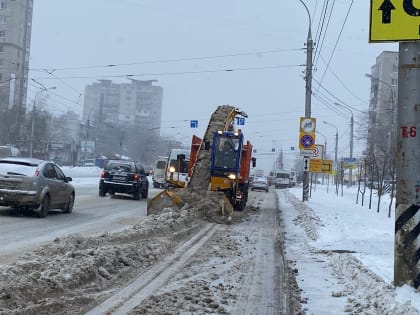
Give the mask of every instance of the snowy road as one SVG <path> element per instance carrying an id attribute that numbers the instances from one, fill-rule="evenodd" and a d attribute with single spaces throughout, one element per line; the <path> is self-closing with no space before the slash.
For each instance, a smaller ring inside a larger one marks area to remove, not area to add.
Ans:
<path id="1" fill-rule="evenodd" d="M 41 224 L 37 230 L 34 226 L 31 231 L 36 234 L 33 240 L 24 240 L 9 228 L 15 239 L 24 245 L 37 245 L 41 239 L 50 241 L 43 246 L 22 256 L 11 264 L 0 266 L 0 314 L 18 313 L 61 314 L 103 314 L 107 313 L 124 314 L 175 314 L 182 310 L 183 314 L 290 314 L 291 303 L 289 298 L 288 277 L 282 253 L 282 235 L 275 193 L 250 193 L 249 206 L 243 211 L 235 213 L 232 224 L 228 225 L 211 223 L 202 220 L 198 214 L 204 211 L 219 216 L 218 204 L 219 196 L 209 197 L 206 203 L 201 203 L 201 209 L 189 208 L 178 213 L 166 212 L 159 216 L 144 216 L 145 207 L 137 207 L 146 201 L 137 202 L 127 199 L 90 197 L 86 186 L 79 201 L 78 211 L 70 215 L 52 214 L 44 220 L 28 217 L 11 217 L 3 214 L 0 221 L 19 226 L 14 220 L 21 220 L 26 227 L 31 227 L 30 223 Z M 64 237 L 66 233 L 56 239 L 50 235 L 66 229 L 72 233 L 77 230 L 82 231 L 83 235 Z M 88 237 L 99 230 L 118 230 L 116 233 L 104 233 Z M 102 215 L 98 215 L 99 208 L 104 208 Z M 140 222 L 136 224 L 131 218 L 137 218 Z"/>
<path id="2" fill-rule="evenodd" d="M 112 232 L 119 231 L 142 221 L 146 215 L 146 199 L 138 201 L 132 200 L 129 196 L 119 195 L 102 198 L 98 197 L 98 192 L 97 177 L 95 178 L 75 179 L 76 199 L 74 210 L 72 214 L 65 214 L 58 210 L 52 210 L 46 218 L 42 219 L 30 215 L 16 216 L 10 208 L 0 207 L 0 229 L 2 233 L 0 240 L 0 264 L 8 263 L 12 261 L 23 252 L 34 248 L 46 242 L 72 234 L 79 234 L 86 236 L 108 232 Z M 151 194 L 157 193 L 157 190 L 151 189 Z"/>

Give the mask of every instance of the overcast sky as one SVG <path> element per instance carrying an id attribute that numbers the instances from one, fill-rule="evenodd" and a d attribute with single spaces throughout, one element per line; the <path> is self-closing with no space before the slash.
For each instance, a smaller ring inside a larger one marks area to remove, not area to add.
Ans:
<path id="1" fill-rule="evenodd" d="M 185 0 L 117 0 L 35 0 L 34 7 L 30 65 L 30 76 L 48 87 L 58 87 L 50 94 L 49 107 L 53 104 L 55 113 L 64 112 L 70 107 L 81 113 L 84 87 L 97 79 L 108 78 L 118 83 L 127 82 L 126 75 L 145 80 L 155 79 L 163 89 L 163 135 L 172 135 L 177 139 L 190 139 L 192 134 L 203 135 L 211 114 L 219 104 L 235 105 L 248 113 L 249 117 L 242 129 L 245 135 L 254 145 L 258 162 L 262 168 L 269 169 L 276 155 L 282 149 L 289 162 L 298 154 L 291 147 L 298 148 L 299 118 L 305 114 L 305 82 L 303 78 L 306 62 L 305 45 L 309 25 L 307 12 L 299 0 L 265 0 L 261 1 L 241 0 L 219 0 L 207 1 Z M 368 44 L 370 1 L 332 0 L 319 37 L 322 8 L 325 0 L 306 0 L 312 19 L 312 32 L 316 47 L 311 115 L 317 119 L 317 130 L 327 137 L 319 136 L 316 142 L 323 144 L 327 139 L 327 154 L 334 156 L 335 128 L 321 122 L 325 120 L 338 127 L 339 137 L 338 156 L 349 156 L 350 112 L 345 110 L 339 116 L 332 108 L 337 100 L 353 107 L 354 117 L 358 119 L 358 111 L 368 110 L 370 82 L 365 76 L 375 62 L 375 58 L 384 50 L 398 51 L 398 44 Z M 39 88 L 30 81 L 28 102 Z M 354 156 L 359 155 L 363 149 L 363 145 L 355 140 Z M 199 129 L 190 129 L 190 122 L 193 118 L 199 121 Z M 111 68 L 109 64 L 118 65 Z"/>

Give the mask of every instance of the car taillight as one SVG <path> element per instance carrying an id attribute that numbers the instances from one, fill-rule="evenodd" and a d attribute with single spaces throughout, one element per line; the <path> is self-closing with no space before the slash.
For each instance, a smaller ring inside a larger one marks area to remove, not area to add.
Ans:
<path id="1" fill-rule="evenodd" d="M 100 174 L 101 178 L 103 178 L 105 177 L 105 172 L 103 169 L 101 172 L 101 176 Z"/>
<path id="2" fill-rule="evenodd" d="M 39 169 L 36 169 L 34 173 L 35 178 L 36 177 L 39 176 L 40 172 L 39 173 Z"/>
<path id="3" fill-rule="evenodd" d="M 134 174 L 134 181 L 138 181 L 140 177 L 139 174 L 135 173 L 137 174 Z"/>

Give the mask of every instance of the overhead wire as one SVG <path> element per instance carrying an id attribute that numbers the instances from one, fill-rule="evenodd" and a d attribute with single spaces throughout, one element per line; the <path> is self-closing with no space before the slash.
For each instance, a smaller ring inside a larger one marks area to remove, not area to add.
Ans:
<path id="1" fill-rule="evenodd" d="M 331 73 L 343 87 L 347 92 L 360 101 L 365 104 L 367 104 L 366 100 L 364 100 L 357 95 L 351 90 L 350 89 L 333 70 L 332 70 L 330 66 L 328 69 Z M 324 61 L 326 65 L 327 63 L 323 57 L 322 54 L 319 54 L 319 57 Z"/>
<path id="2" fill-rule="evenodd" d="M 290 64 L 286 65 L 273 65 L 254 67 L 234 68 L 230 68 L 210 70 L 185 71 L 175 72 L 146 73 L 129 74 L 111 75 L 99 75 L 77 76 L 64 76 L 59 78 L 68 80 L 71 79 L 90 79 L 94 78 L 98 79 L 103 78 L 129 78 L 133 77 L 156 76 L 184 75 L 194 74 L 209 73 L 231 72 L 240 71 L 270 70 L 284 68 L 301 67 L 306 66 L 303 64 Z M 37 77 L 38 80 L 51 80 L 51 77 Z"/>
<path id="3" fill-rule="evenodd" d="M 290 49 L 284 49 L 256 51 L 251 52 L 237 53 L 218 55 L 211 56 L 191 57 L 179 58 L 169 59 L 165 59 L 146 61 L 142 61 L 127 63 L 119 63 L 103 65 L 86 66 L 68 67 L 64 67 L 60 68 L 58 67 L 54 67 L 49 70 L 45 68 L 31 68 L 28 70 L 35 71 L 47 71 L 51 74 L 57 71 L 80 70 L 86 69 L 109 68 L 119 67 L 126 66 L 141 65 L 161 63 L 169 63 L 176 62 L 191 61 L 213 59 L 217 59 L 221 58 L 234 57 L 256 55 L 267 54 L 283 52 L 298 51 L 302 51 L 302 48 L 294 48 Z"/>
<path id="4" fill-rule="evenodd" d="M 331 19 L 332 14 L 334 9 L 335 4 L 335 0 L 333 0 L 332 4 L 330 8 L 326 26 L 323 35 L 322 39 L 320 43 L 318 42 L 317 48 L 315 52 L 315 56 L 314 61 L 315 59 L 314 66 L 316 68 L 317 68 L 318 60 L 319 60 L 319 56 L 322 50 L 325 40 L 329 26 Z"/>
<path id="5" fill-rule="evenodd" d="M 337 38 L 333 49 L 331 53 L 327 63 L 326 68 L 325 68 L 321 78 L 320 83 L 322 83 L 325 77 L 327 71 L 329 67 L 333 57 L 336 49 L 340 40 L 342 32 L 346 23 L 351 10 L 353 4 L 353 0 L 351 0 L 350 4 L 348 9 L 344 20 L 340 29 L 339 34 Z"/>

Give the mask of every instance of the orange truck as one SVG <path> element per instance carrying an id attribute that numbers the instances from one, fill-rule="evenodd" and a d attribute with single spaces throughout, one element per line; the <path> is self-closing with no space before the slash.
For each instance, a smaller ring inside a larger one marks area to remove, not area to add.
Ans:
<path id="1" fill-rule="evenodd" d="M 244 144 L 244 138 L 241 131 L 216 131 L 214 133 L 209 152 L 210 156 L 209 175 L 210 190 L 215 191 L 223 191 L 232 206 L 234 210 L 243 210 L 246 205 L 248 199 L 249 183 L 249 179 L 251 164 L 254 168 L 256 160 L 252 156 L 252 144 L 248 141 Z M 191 173 L 197 160 L 199 150 L 202 144 L 202 140 L 198 136 L 193 136 L 191 148 L 190 161 L 189 169 Z"/>

